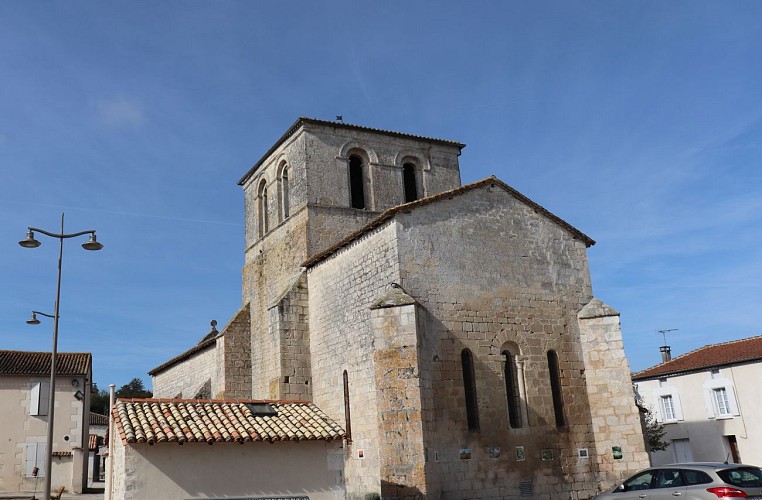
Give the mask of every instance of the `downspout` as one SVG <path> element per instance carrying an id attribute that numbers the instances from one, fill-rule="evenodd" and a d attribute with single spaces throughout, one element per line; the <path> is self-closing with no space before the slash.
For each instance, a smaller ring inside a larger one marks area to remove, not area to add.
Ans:
<path id="1" fill-rule="evenodd" d="M 109 431 L 108 454 L 109 463 L 107 473 L 107 487 L 105 491 L 105 496 L 104 500 L 110 500 L 112 496 L 113 484 L 113 466 L 114 462 L 113 455 L 114 430 L 113 417 L 114 400 L 115 392 L 115 384 L 109 384 Z"/>

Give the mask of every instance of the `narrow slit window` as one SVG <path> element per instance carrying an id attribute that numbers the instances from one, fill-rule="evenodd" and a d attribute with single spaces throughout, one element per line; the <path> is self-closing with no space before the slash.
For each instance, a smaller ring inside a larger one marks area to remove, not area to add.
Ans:
<path id="1" fill-rule="evenodd" d="M 475 377 L 474 371 L 473 358 L 471 351 L 465 348 L 461 354 L 463 376 L 465 395 L 467 422 L 469 431 L 478 431 L 479 427 L 478 408 L 477 401 Z"/>
<path id="2" fill-rule="evenodd" d="M 289 180 L 288 167 L 284 166 L 282 170 L 281 179 L 281 202 L 282 210 L 281 208 L 282 219 L 284 220 L 288 218 L 290 214 L 289 191 Z"/>
<path id="3" fill-rule="evenodd" d="M 350 196 L 352 208 L 362 209 L 366 208 L 365 202 L 363 166 L 363 161 L 358 155 L 351 155 L 349 159 Z"/>
<path id="4" fill-rule="evenodd" d="M 349 387 L 348 376 L 348 372 L 344 369 L 343 374 L 344 405 L 345 415 L 345 428 L 346 436 L 347 440 L 351 441 L 351 425 L 350 402 Z"/>
<path id="5" fill-rule="evenodd" d="M 556 427 L 565 427 L 564 407 L 558 356 L 556 352 L 551 350 L 547 354 L 553 404 Z"/>
<path id="6" fill-rule="evenodd" d="M 419 198 L 417 189 L 416 168 L 413 163 L 405 163 L 403 166 L 403 178 L 405 199 L 405 203 L 414 201 Z"/>
<path id="7" fill-rule="evenodd" d="M 515 356 L 508 351 L 504 351 L 505 360 L 504 373 L 509 421 L 510 428 L 518 428 L 522 427 L 520 405 L 520 396 L 518 388 L 518 373 Z"/>
<path id="8" fill-rule="evenodd" d="M 267 208 L 268 206 L 266 180 L 262 180 L 260 184 L 258 196 L 259 229 L 259 236 L 262 237 L 268 232 L 268 217 Z"/>

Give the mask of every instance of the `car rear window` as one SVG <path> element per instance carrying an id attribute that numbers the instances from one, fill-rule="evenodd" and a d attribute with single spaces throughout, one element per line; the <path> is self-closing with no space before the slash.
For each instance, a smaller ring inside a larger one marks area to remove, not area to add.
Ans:
<path id="1" fill-rule="evenodd" d="M 758 487 L 762 486 L 762 470 L 755 467 L 744 467 L 742 468 L 727 469 L 717 471 L 717 473 L 723 481 L 734 486 L 741 487 Z"/>
<path id="2" fill-rule="evenodd" d="M 687 485 L 692 485 L 707 484 L 713 481 L 709 475 L 704 472 L 696 470 L 689 470 L 685 469 L 682 471 Z"/>

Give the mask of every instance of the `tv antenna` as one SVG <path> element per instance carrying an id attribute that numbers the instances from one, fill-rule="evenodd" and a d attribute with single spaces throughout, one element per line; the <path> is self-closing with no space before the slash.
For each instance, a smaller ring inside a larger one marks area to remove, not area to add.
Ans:
<path id="1" fill-rule="evenodd" d="M 679 329 L 658 329 L 657 332 L 658 333 L 662 334 L 663 338 L 663 345 L 667 345 L 666 338 L 666 334 L 670 332 L 676 331 Z"/>

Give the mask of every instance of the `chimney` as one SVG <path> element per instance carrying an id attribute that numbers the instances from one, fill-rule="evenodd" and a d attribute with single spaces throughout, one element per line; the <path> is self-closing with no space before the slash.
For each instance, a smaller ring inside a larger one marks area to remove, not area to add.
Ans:
<path id="1" fill-rule="evenodd" d="M 665 363 L 671 360 L 671 350 L 670 346 L 666 345 L 662 346 L 660 346 L 660 350 L 662 359 L 662 363 Z"/>

